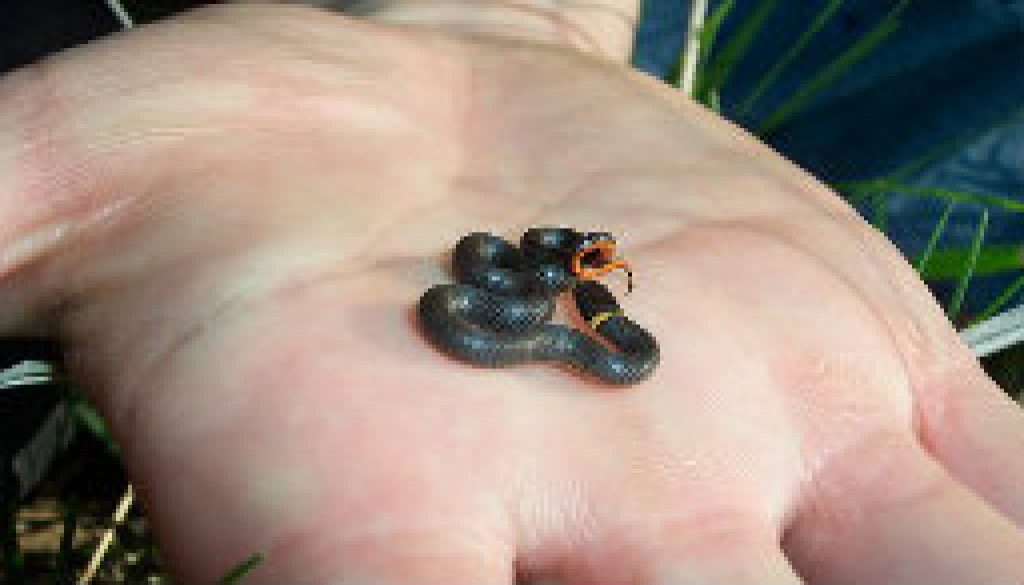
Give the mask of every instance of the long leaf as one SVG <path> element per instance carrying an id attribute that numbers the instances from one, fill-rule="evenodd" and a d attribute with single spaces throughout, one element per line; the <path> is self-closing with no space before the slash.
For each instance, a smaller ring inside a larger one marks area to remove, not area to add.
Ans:
<path id="1" fill-rule="evenodd" d="M 947 316 L 953 322 L 959 314 L 964 298 L 977 261 L 977 258 L 983 243 L 989 219 L 989 213 L 987 208 L 982 208 L 982 216 L 977 229 L 975 235 L 971 248 L 971 254 L 963 272 L 961 275 L 949 306 L 947 309 Z"/>
<path id="2" fill-rule="evenodd" d="M 765 22 L 777 6 L 779 0 L 761 0 L 750 14 L 741 22 L 736 31 L 718 54 L 711 60 L 706 69 L 705 74 L 700 77 L 697 94 L 701 102 L 705 102 L 711 90 L 720 90 L 729 78 L 735 66 L 743 55 L 747 53 L 754 40 L 762 29 Z"/>
<path id="3" fill-rule="evenodd" d="M 873 215 L 870 223 L 879 231 L 883 234 L 887 234 L 888 220 L 888 200 L 887 193 L 879 193 L 873 195 L 872 199 L 873 209 Z"/>
<path id="4" fill-rule="evenodd" d="M 1021 244 L 989 244 L 980 250 L 974 269 L 975 275 L 990 275 L 1017 271 L 1024 267 L 1021 256 L 1024 251 Z M 971 249 L 967 247 L 950 247 L 936 252 L 931 260 L 921 274 L 922 278 L 931 280 L 956 278 L 962 273 L 970 258 L 972 253 Z"/>
<path id="5" fill-rule="evenodd" d="M 951 213 L 957 202 L 950 200 L 947 204 L 945 209 L 940 219 L 934 227 L 924 251 L 916 263 L 915 268 L 919 274 L 923 274 L 934 251 L 938 241 L 944 231 L 946 224 Z"/>
<path id="6" fill-rule="evenodd" d="M 762 76 L 755 87 L 740 104 L 737 109 L 737 115 L 741 117 L 749 114 L 753 106 L 768 88 L 777 80 L 784 70 L 796 60 L 805 50 L 811 41 L 826 25 L 834 16 L 842 6 L 844 0 L 831 0 L 828 4 L 819 12 L 808 28 L 804 31 L 798 39 L 784 54 L 782 58 L 775 62 L 766 74 Z"/>
<path id="7" fill-rule="evenodd" d="M 1008 286 L 1004 290 L 1000 295 L 985 308 L 977 318 L 976 322 L 982 321 L 991 317 L 1004 308 L 1019 290 L 1024 289 L 1024 274 Z"/>
<path id="8" fill-rule="evenodd" d="M 255 553 L 231 569 L 217 581 L 217 585 L 231 585 L 240 583 L 244 576 L 263 561 L 263 555 L 260 553 Z"/>
<path id="9" fill-rule="evenodd" d="M 859 39 L 850 47 L 799 88 L 777 108 L 764 119 L 758 130 L 758 135 L 765 135 L 776 130 L 809 105 L 814 98 L 863 59 L 876 51 L 901 25 L 900 16 L 912 0 L 902 0 L 874 27 Z"/>
<path id="10" fill-rule="evenodd" d="M 113 456 L 119 456 L 120 452 L 115 440 L 102 418 L 91 405 L 87 403 L 85 399 L 80 396 L 74 396 L 71 401 L 71 411 L 77 421 L 103 444 Z"/>
<path id="11" fill-rule="evenodd" d="M 701 63 L 706 63 L 716 40 L 722 24 L 735 6 L 735 0 L 723 0 L 716 8 L 709 13 L 704 26 L 700 33 L 700 47 L 699 58 Z"/>
<path id="12" fill-rule="evenodd" d="M 734 6 L 735 0 L 725 0 L 708 14 L 700 31 L 697 32 L 698 40 L 698 52 L 696 60 L 698 66 L 696 76 L 698 80 L 703 77 L 707 59 L 722 23 Z M 688 40 L 691 32 L 687 31 L 686 37 L 674 62 L 664 77 L 666 83 L 678 87 L 682 85 L 683 66 L 686 61 L 687 53 L 690 44 Z M 689 23 L 689 27 L 693 27 L 693 23 Z M 693 3 L 697 0 L 689 0 Z"/>
<path id="13" fill-rule="evenodd" d="M 997 207 L 1013 213 L 1024 213 L 1024 201 L 1018 201 L 1012 198 L 995 195 L 981 194 L 938 187 L 909 185 L 898 182 L 882 179 L 878 180 L 841 182 L 833 185 L 836 189 L 861 196 L 876 193 L 894 193 L 973 203 L 980 206 Z"/>
<path id="14" fill-rule="evenodd" d="M 724 0 L 711 12 L 703 22 L 703 26 L 698 34 L 696 55 L 693 62 L 695 66 L 693 85 L 690 90 L 692 94 L 695 88 L 701 87 L 706 74 L 708 59 L 716 40 L 722 24 L 735 5 L 735 0 Z M 686 83 L 683 77 L 687 72 L 680 70 L 679 84 L 680 88 Z M 681 63 L 686 63 L 685 55 L 680 56 Z M 689 50 L 689 47 L 684 47 L 684 51 Z"/>

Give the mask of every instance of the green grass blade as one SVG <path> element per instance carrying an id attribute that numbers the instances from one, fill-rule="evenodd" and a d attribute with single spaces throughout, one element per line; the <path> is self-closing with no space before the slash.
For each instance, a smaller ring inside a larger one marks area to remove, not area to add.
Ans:
<path id="1" fill-rule="evenodd" d="M 776 130 L 809 105 L 815 97 L 864 58 L 875 52 L 901 25 L 901 15 L 912 0 L 902 0 L 874 27 L 860 38 L 850 47 L 799 88 L 763 121 L 758 130 L 758 134 L 763 136 Z"/>
<path id="2" fill-rule="evenodd" d="M 706 106 L 714 112 L 720 114 L 722 113 L 722 109 L 720 96 L 718 90 L 711 90 L 707 97 L 707 101 Z"/>
<path id="3" fill-rule="evenodd" d="M 775 9 L 779 0 L 761 0 L 758 4 L 740 24 L 735 32 L 717 55 L 707 65 L 696 86 L 698 99 L 704 104 L 711 90 L 720 90 L 729 78 L 736 64 L 748 51 L 750 46 L 761 30 L 765 22 Z"/>
<path id="4" fill-rule="evenodd" d="M 732 10 L 735 4 L 735 0 L 725 0 L 708 14 L 703 27 L 699 32 L 699 46 L 694 83 L 694 88 L 701 88 L 707 73 L 707 64 L 722 24 Z M 684 58 L 680 54 L 680 64 Z"/>
<path id="5" fill-rule="evenodd" d="M 695 86 L 703 76 L 708 56 L 716 39 L 722 23 L 731 11 L 736 0 L 724 0 L 712 11 L 708 14 L 701 29 L 698 33 L 698 50 Z M 685 39 L 677 57 L 664 78 L 666 83 L 680 88 L 682 71 L 688 44 Z"/>
<path id="6" fill-rule="evenodd" d="M 77 422 L 82 425 L 92 434 L 103 443 L 110 453 L 115 456 L 119 456 L 119 449 L 111 433 L 100 415 L 80 395 L 72 396 L 71 403 L 71 411 Z"/>
<path id="7" fill-rule="evenodd" d="M 766 74 L 762 76 L 755 87 L 740 104 L 737 109 L 737 115 L 741 117 L 748 115 L 756 102 L 771 85 L 775 83 L 784 70 L 803 53 L 810 42 L 825 26 L 834 16 L 842 6 L 844 0 L 832 0 L 820 11 L 810 25 L 801 35 L 798 39 L 784 54 L 782 58 L 775 62 Z"/>
<path id="8" fill-rule="evenodd" d="M 887 234 L 888 220 L 888 193 L 877 193 L 872 196 L 873 216 L 870 223 L 879 231 L 883 234 Z"/>
<path id="9" fill-rule="evenodd" d="M 724 0 L 713 10 L 707 16 L 704 27 L 700 32 L 700 40 L 699 63 L 706 63 L 722 25 L 726 18 L 731 12 L 735 4 L 735 0 Z"/>
<path id="10" fill-rule="evenodd" d="M 926 246 L 921 256 L 914 265 L 919 275 L 923 274 L 934 251 L 938 241 L 944 231 L 946 224 L 951 213 L 957 202 L 952 200 L 947 203 L 947 205 L 940 219 L 933 229 Z"/>
<path id="11" fill-rule="evenodd" d="M 947 315 L 950 321 L 954 321 L 960 312 L 965 295 L 976 264 L 977 258 L 983 243 L 989 220 L 989 212 L 987 208 L 983 208 L 981 220 L 976 231 L 975 235 L 971 248 L 971 254 L 963 272 L 960 277 L 949 306 L 947 309 Z"/>
<path id="12" fill-rule="evenodd" d="M 1014 213 L 1024 213 L 1024 201 L 1019 201 L 1012 198 L 996 195 L 980 194 L 938 187 L 909 185 L 884 179 L 865 181 L 852 181 L 837 183 L 832 187 L 839 190 L 857 194 L 862 196 L 874 193 L 883 193 L 890 192 L 908 195 L 966 202 L 988 207 L 996 207 Z"/>
<path id="13" fill-rule="evenodd" d="M 1023 251 L 1021 244 L 991 244 L 983 247 L 979 252 L 974 270 L 975 275 L 988 275 L 1019 271 L 1023 267 L 1021 257 Z M 950 247 L 936 252 L 926 268 L 921 273 L 922 278 L 929 280 L 951 279 L 961 275 L 970 258 L 971 252 L 969 247 Z"/>
<path id="14" fill-rule="evenodd" d="M 217 581 L 217 585 L 233 585 L 240 582 L 251 570 L 263 561 L 263 555 L 260 553 L 254 553 L 247 559 L 243 561 L 230 570 Z"/>
<path id="15" fill-rule="evenodd" d="M 1004 308 L 1019 290 L 1024 289 L 1024 274 L 1008 286 L 1003 292 L 982 311 L 975 321 L 979 322 L 991 317 Z"/>

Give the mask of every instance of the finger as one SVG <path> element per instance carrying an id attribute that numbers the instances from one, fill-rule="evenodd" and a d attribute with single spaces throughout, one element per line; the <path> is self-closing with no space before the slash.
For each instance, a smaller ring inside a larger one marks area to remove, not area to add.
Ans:
<path id="1" fill-rule="evenodd" d="M 457 526 L 451 526 L 452 533 L 405 535 L 393 538 L 370 534 L 364 541 L 344 541 L 327 535 L 299 546 L 293 543 L 263 551 L 261 563 L 246 575 L 244 582 L 249 584 L 270 583 L 328 583 L 362 585 L 368 583 L 389 583 L 405 585 L 433 585 L 440 584 L 463 585 L 485 584 L 492 585 L 512 585 L 515 581 L 515 562 L 498 547 L 488 550 L 481 543 L 457 542 Z M 222 557 L 190 553 L 187 558 L 176 558 L 172 555 L 169 560 L 178 582 L 193 583 L 211 583 L 224 573 L 225 569 Z M 204 559 L 208 564 L 201 567 L 195 565 L 196 559 Z"/>
<path id="2" fill-rule="evenodd" d="M 515 583 L 514 562 L 488 554 L 473 546 L 452 545 L 451 536 L 433 535 L 426 538 L 374 544 L 371 548 L 376 550 L 352 550 L 352 554 L 335 555 L 337 565 L 323 565 L 322 558 L 311 557 L 301 564 L 278 567 L 279 571 L 253 575 L 257 580 L 246 578 L 246 583 L 275 583 L 300 582 L 333 583 L 360 585 L 368 583 L 391 583 L 405 585 L 429 585 L 444 584 L 459 585 L 488 584 L 499 585 Z M 317 574 L 310 574 L 310 567 L 319 567 Z M 317 550 L 322 554 L 331 554 L 326 550 Z M 298 557 L 291 560 L 302 560 Z"/>
<path id="3" fill-rule="evenodd" d="M 716 514 L 698 519 L 691 519 L 660 533 L 652 545 L 642 547 L 636 554 L 625 554 L 621 549 L 605 554 L 595 555 L 599 560 L 590 563 L 584 575 L 567 575 L 573 582 L 590 583 L 599 582 L 634 583 L 643 585 L 720 584 L 771 584 L 776 585 L 797 584 L 801 581 L 782 552 L 778 530 L 767 523 L 726 514 Z"/>
<path id="4" fill-rule="evenodd" d="M 965 364 L 932 383 L 914 389 L 920 397 L 918 432 L 922 443 L 956 478 L 975 491 L 995 508 L 1015 521 L 1018 526 L 1024 527 L 1024 411 L 997 385 L 992 381 L 973 358 L 968 358 Z"/>
<path id="5" fill-rule="evenodd" d="M 843 466 L 833 465 L 815 481 L 813 499 L 800 510 L 784 545 L 798 572 L 811 583 L 999 583 L 1024 582 L 1024 532 L 959 483 L 914 443 L 911 437 L 875 441 L 843 457 Z"/>
<path id="6" fill-rule="evenodd" d="M 963 343 L 933 296 L 904 257 L 878 231 L 861 231 L 862 241 L 871 251 L 882 269 L 873 291 L 888 290 L 890 294 L 879 310 L 886 319 L 906 365 L 915 399 L 916 429 L 922 444 L 958 481 L 962 482 L 1019 525 L 1024 525 L 1024 412 L 986 374 L 969 348 Z"/>
<path id="7" fill-rule="evenodd" d="M 562 44 L 584 52 L 623 62 L 629 57 L 638 13 L 639 0 L 368 0 L 348 3 L 347 12 L 381 21 L 439 27 L 459 31 Z"/>
<path id="8" fill-rule="evenodd" d="M 712 584 L 749 585 L 795 585 L 803 582 L 793 569 L 776 539 L 764 539 L 729 541 L 722 542 L 717 555 L 704 555 L 693 549 L 676 550 L 660 559 L 653 559 L 655 568 L 648 583 L 652 585 Z"/>

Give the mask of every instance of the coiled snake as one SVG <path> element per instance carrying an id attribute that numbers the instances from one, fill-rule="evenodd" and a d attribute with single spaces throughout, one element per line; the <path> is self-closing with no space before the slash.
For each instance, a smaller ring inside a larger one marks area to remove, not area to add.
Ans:
<path id="1" fill-rule="evenodd" d="M 632 273 L 627 263 L 615 256 L 616 241 L 608 232 L 583 233 L 567 228 L 542 228 L 527 229 L 518 248 L 501 237 L 485 233 L 472 233 L 460 239 L 455 248 L 453 264 L 457 283 L 434 285 L 421 296 L 417 315 L 427 339 L 441 350 L 462 361 L 490 367 L 501 367 L 543 361 L 567 364 L 609 383 L 626 386 L 648 378 L 659 363 L 660 350 L 653 336 L 623 314 L 613 294 L 596 279 L 615 269 L 625 269 L 632 289 Z M 577 309 L 592 331 L 608 343 L 569 326 L 550 323 L 557 295 L 570 290 Z"/>

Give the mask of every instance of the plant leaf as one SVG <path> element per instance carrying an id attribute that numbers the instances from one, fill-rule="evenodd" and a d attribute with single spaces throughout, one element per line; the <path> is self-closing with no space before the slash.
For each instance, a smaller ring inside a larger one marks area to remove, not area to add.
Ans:
<path id="1" fill-rule="evenodd" d="M 982 216 L 977 229 L 975 235 L 971 248 L 971 252 L 964 270 L 961 275 L 949 306 L 947 309 L 947 315 L 950 321 L 954 321 L 960 312 L 964 297 L 975 267 L 980 249 L 981 249 L 989 219 L 989 213 L 987 208 L 982 208 Z"/>
<path id="2" fill-rule="evenodd" d="M 81 396 L 76 396 L 71 399 L 71 410 L 76 420 L 100 440 L 113 455 L 119 456 L 119 449 L 113 437 L 102 418 Z"/>
<path id="3" fill-rule="evenodd" d="M 761 0 L 758 4 L 739 25 L 736 31 L 718 54 L 709 63 L 700 77 L 697 87 L 697 95 L 700 102 L 704 104 L 711 90 L 720 90 L 730 76 L 736 64 L 744 54 L 748 52 L 750 46 L 763 27 L 764 23 L 777 6 L 779 0 Z"/>
<path id="4" fill-rule="evenodd" d="M 894 193 L 973 203 L 980 206 L 995 207 L 1015 213 L 1024 213 L 1024 201 L 1019 201 L 1009 197 L 985 194 L 981 194 L 938 187 L 910 185 L 884 179 L 865 181 L 852 181 L 833 184 L 834 189 L 846 191 L 859 196 L 875 193 Z"/>
<path id="5" fill-rule="evenodd" d="M 217 581 L 218 585 L 232 585 L 240 582 L 243 577 L 264 560 L 262 553 L 254 553 L 247 559 L 237 565 L 230 570 Z"/>
<path id="6" fill-rule="evenodd" d="M 921 256 L 915 264 L 915 268 L 920 275 L 922 275 L 934 251 L 938 241 L 942 234 L 952 211 L 956 204 L 955 200 L 948 201 L 945 209 L 942 215 L 930 234 L 928 242 Z"/>
<path id="7" fill-rule="evenodd" d="M 726 18 L 731 12 L 735 4 L 735 0 L 724 0 L 713 10 L 709 13 L 704 26 L 700 33 L 700 43 L 699 62 L 706 63 L 716 40 L 722 24 Z"/>
<path id="8" fill-rule="evenodd" d="M 974 322 L 981 322 L 991 317 L 1001 310 L 1021 289 L 1024 289 L 1024 274 L 1008 286 L 1004 290 L 1000 295 L 985 308 Z"/>
<path id="9" fill-rule="evenodd" d="M 778 107 L 764 119 L 757 132 L 760 136 L 773 132 L 810 104 L 812 99 L 828 87 L 860 61 L 878 49 L 901 25 L 900 16 L 912 0 L 902 0 L 874 27 L 862 36 L 851 46 L 800 87 Z"/>
<path id="10" fill-rule="evenodd" d="M 825 26 L 834 16 L 842 6 L 844 0 L 832 0 L 820 11 L 810 25 L 801 35 L 798 39 L 770 69 L 766 74 L 762 76 L 755 87 L 740 104 L 737 109 L 737 116 L 742 117 L 748 115 L 754 104 L 771 85 L 775 82 L 785 69 L 803 53 L 810 42 Z"/>
<path id="11" fill-rule="evenodd" d="M 1021 244 L 990 244 L 983 247 L 978 254 L 974 271 L 975 275 L 987 275 L 1011 272 L 1015 272 L 1023 267 L 1021 256 L 1024 251 Z M 972 252 L 969 247 L 949 247 L 936 252 L 926 268 L 921 273 L 922 279 L 935 280 L 956 278 L 962 273 L 970 258 Z"/>
<path id="12" fill-rule="evenodd" d="M 870 223 L 879 231 L 883 234 L 887 234 L 888 218 L 888 193 L 877 193 L 872 196 L 873 215 Z"/>

